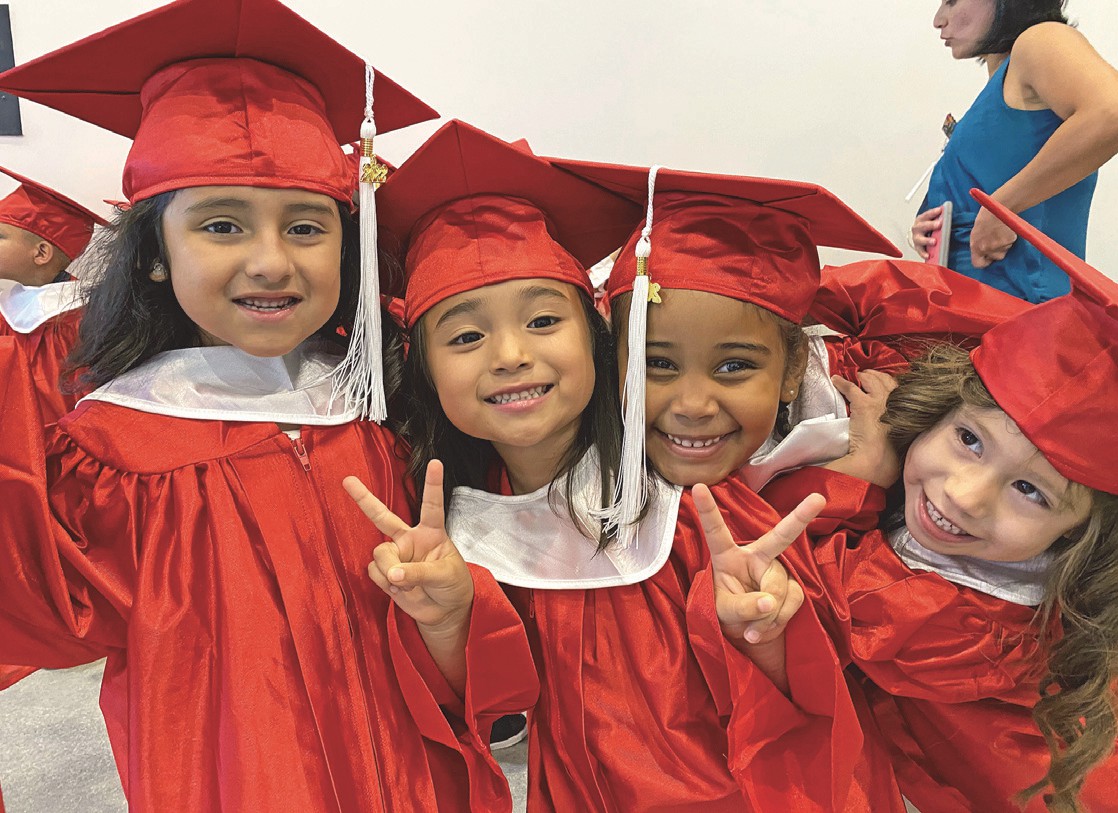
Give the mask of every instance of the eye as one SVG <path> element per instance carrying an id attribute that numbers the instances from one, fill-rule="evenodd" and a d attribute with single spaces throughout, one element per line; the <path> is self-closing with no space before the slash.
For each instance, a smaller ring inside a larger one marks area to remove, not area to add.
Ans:
<path id="1" fill-rule="evenodd" d="M 660 357 L 650 357 L 646 359 L 646 368 L 659 371 L 671 371 L 675 369 L 675 367 L 673 363 L 667 359 Z"/>
<path id="2" fill-rule="evenodd" d="M 715 373 L 730 374 L 759 369 L 759 366 L 755 363 L 747 360 L 737 359 L 733 359 L 724 362 L 715 369 Z"/>
<path id="3" fill-rule="evenodd" d="M 240 232 L 239 226 L 229 221 L 214 221 L 203 226 L 203 230 L 213 234 L 219 234 L 226 235 Z"/>
<path id="4" fill-rule="evenodd" d="M 553 326 L 557 324 L 562 320 L 557 316 L 549 315 L 547 316 L 539 316 L 534 318 L 528 322 L 528 327 L 532 329 L 541 329 Z"/>
<path id="5" fill-rule="evenodd" d="M 983 449 L 981 441 L 975 433 L 965 427 L 956 427 L 956 435 L 961 444 L 968 449 L 976 454 L 980 455 Z"/>
<path id="6" fill-rule="evenodd" d="M 302 223 L 292 226 L 288 231 L 297 236 L 313 236 L 325 233 L 325 230 L 315 224 L 307 223 Z"/>
<path id="7" fill-rule="evenodd" d="M 474 343 L 481 340 L 483 337 L 481 333 L 477 331 L 467 331 L 453 337 L 450 342 L 451 345 L 465 345 Z"/>
<path id="8" fill-rule="evenodd" d="M 1021 480 L 1016 480 L 1011 486 L 1030 501 L 1046 508 L 1050 506 L 1049 502 L 1036 486 L 1027 481 Z"/>

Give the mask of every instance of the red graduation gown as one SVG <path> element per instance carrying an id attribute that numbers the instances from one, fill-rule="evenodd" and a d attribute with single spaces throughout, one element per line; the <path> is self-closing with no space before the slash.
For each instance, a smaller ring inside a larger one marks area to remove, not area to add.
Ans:
<path id="1" fill-rule="evenodd" d="M 9 441 L 0 448 L 0 590 L 0 660 L 42 666 L 67 666 L 107 656 L 101 704 L 131 811 L 422 811 L 511 810 L 509 789 L 486 744 L 494 717 L 532 705 L 537 688 L 520 621 L 486 571 L 472 568 L 476 591 L 467 650 L 468 684 L 463 705 L 435 669 L 414 625 L 366 575 L 372 549 L 382 539 L 339 486 L 344 475 L 358 474 L 400 516 L 409 516 L 403 465 L 390 432 L 366 421 L 303 429 L 304 460 L 275 424 L 190 420 L 145 413 L 99 401 L 85 403 L 50 431 L 44 453 L 31 378 L 11 339 L 0 339 L 0 430 Z"/>
<path id="2" fill-rule="evenodd" d="M 21 346 L 29 361 L 35 389 L 42 414 L 43 425 L 55 422 L 74 407 L 78 399 L 77 395 L 60 391 L 60 382 L 65 360 L 76 342 L 81 315 L 81 310 L 71 310 L 51 318 L 29 333 L 16 332 L 0 315 L 0 337 L 13 337 Z"/>
<path id="3" fill-rule="evenodd" d="M 791 510 L 805 494 L 815 491 L 827 496 L 828 506 L 807 531 L 813 542 L 812 556 L 798 556 L 795 565 L 805 589 L 832 634 L 841 655 L 854 665 L 873 715 L 873 727 L 891 755 L 903 792 L 924 813 L 977 810 L 1010 813 L 1019 810 L 1014 795 L 1045 775 L 1049 752 L 1031 716 L 1044 660 L 1033 621 L 1035 610 L 948 581 L 935 572 L 910 570 L 895 553 L 877 524 L 884 505 L 884 490 L 860 480 L 820 468 L 806 468 L 773 481 L 762 492 L 777 510 Z M 1118 759 L 1112 758 L 1091 776 L 1082 799 L 1091 810 L 1112 809 L 1114 788 L 1118 786 Z M 1034 799 L 1028 811 L 1044 811 L 1043 803 Z"/>

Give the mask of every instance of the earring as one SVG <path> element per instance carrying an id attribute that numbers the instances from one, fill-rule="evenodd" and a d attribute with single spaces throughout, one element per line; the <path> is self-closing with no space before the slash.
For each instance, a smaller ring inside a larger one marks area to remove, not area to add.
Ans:
<path id="1" fill-rule="evenodd" d="M 790 388 L 788 391 L 789 401 L 796 399 L 797 392 L 796 388 Z"/>
<path id="2" fill-rule="evenodd" d="M 153 282 L 160 283 L 167 281 L 169 277 L 169 272 L 163 263 L 157 259 L 152 264 L 148 276 Z"/>

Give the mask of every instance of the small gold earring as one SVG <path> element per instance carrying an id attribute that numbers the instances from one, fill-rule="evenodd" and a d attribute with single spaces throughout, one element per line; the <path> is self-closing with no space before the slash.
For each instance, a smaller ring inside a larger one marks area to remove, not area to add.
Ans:
<path id="1" fill-rule="evenodd" d="M 149 273 L 149 277 L 153 282 L 160 283 L 167 281 L 169 277 L 169 274 L 165 266 L 161 261 L 157 259 L 152 264 Z"/>

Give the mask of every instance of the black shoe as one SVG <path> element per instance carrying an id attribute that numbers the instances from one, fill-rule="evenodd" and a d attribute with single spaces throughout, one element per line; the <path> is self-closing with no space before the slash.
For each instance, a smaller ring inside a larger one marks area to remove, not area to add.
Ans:
<path id="1" fill-rule="evenodd" d="M 527 731 L 526 715 L 522 713 L 503 716 L 497 719 L 493 726 L 490 737 L 490 746 L 492 751 L 510 747 L 520 742 L 526 737 Z"/>

